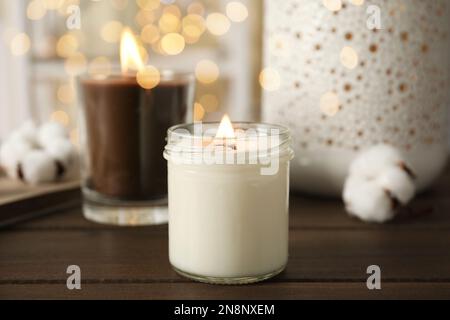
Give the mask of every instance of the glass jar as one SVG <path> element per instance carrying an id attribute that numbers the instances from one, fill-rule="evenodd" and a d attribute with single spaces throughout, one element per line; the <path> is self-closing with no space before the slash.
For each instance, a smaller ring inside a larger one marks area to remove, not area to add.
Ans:
<path id="1" fill-rule="evenodd" d="M 165 160 L 161 155 L 164 149 L 166 132 L 168 127 L 191 120 L 194 94 L 194 77 L 189 73 L 179 73 L 171 71 L 162 71 L 156 88 L 144 89 L 137 81 L 135 75 L 123 75 L 119 73 L 103 77 L 82 76 L 78 80 L 79 103 L 81 112 L 80 137 L 82 156 L 82 186 L 84 198 L 84 214 L 87 219 L 102 223 L 125 225 L 159 224 L 167 222 L 167 172 Z"/>
<path id="2" fill-rule="evenodd" d="M 285 268 L 288 258 L 288 210 L 289 188 L 289 163 L 293 155 L 290 145 L 290 135 L 287 129 L 280 126 L 266 124 L 234 123 L 235 138 L 215 138 L 219 123 L 193 124 L 175 126 L 168 131 L 168 142 L 163 156 L 168 160 L 169 219 L 169 253 L 171 265 L 181 275 L 202 282 L 222 284 L 243 284 L 265 280 L 278 274 Z"/>

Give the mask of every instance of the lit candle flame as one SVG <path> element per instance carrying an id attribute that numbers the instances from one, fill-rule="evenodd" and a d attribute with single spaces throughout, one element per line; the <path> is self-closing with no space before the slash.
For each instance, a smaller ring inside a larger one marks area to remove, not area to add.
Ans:
<path id="1" fill-rule="evenodd" d="M 122 73 L 126 74 L 129 70 L 138 71 L 144 69 L 144 64 L 139 48 L 137 40 L 130 28 L 124 28 L 121 36 L 120 55 Z"/>
<path id="2" fill-rule="evenodd" d="M 217 138 L 222 139 L 231 138 L 235 138 L 235 135 L 233 127 L 231 122 L 230 119 L 227 114 L 225 114 L 222 119 L 217 132 L 216 137 Z"/>

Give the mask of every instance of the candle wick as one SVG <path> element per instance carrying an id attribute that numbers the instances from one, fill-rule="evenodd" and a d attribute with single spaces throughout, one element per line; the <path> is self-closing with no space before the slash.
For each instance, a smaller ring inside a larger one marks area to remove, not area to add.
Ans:
<path id="1" fill-rule="evenodd" d="M 225 138 L 219 139 L 215 138 L 218 140 L 222 140 L 219 142 L 220 141 L 215 141 L 214 144 L 216 148 L 219 147 L 225 148 L 229 148 L 233 150 L 237 150 L 237 147 L 235 143 L 229 141 L 229 139 Z"/>

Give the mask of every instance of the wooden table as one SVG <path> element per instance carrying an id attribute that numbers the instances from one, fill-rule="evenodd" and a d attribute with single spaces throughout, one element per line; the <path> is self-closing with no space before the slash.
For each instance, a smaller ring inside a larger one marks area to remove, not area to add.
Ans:
<path id="1" fill-rule="evenodd" d="M 342 204 L 338 201 L 291 195 L 290 258 L 287 269 L 280 276 L 260 284 L 241 286 L 217 286 L 195 283 L 180 277 L 170 268 L 167 251 L 167 226 L 128 228 L 119 228 L 91 223 L 83 219 L 79 204 L 45 217 L 0 230 L 0 298 L 91 298 L 178 299 L 251 299 L 356 298 L 370 299 L 389 298 L 450 298 L 450 169 L 435 186 L 435 187 L 415 200 L 406 214 L 413 216 L 399 218 L 395 222 L 381 226 L 366 224 L 350 218 L 345 214 Z M 81 266 L 82 289 L 69 291 L 66 287 L 66 268 L 73 264 Z M 366 286 L 366 268 L 373 264 L 381 266 L 382 290 L 368 290 Z M 80 195 L 74 191 L 68 198 L 77 199 Z"/>

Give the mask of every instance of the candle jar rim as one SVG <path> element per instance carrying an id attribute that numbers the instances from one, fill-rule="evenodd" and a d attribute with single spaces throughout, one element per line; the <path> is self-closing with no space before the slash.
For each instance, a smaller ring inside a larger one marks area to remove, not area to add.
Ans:
<path id="1" fill-rule="evenodd" d="M 119 78 L 126 76 L 132 77 L 136 77 L 137 71 L 132 71 L 127 73 L 123 73 L 120 67 L 114 66 L 111 70 L 105 73 L 93 74 L 86 71 L 77 75 L 76 78 L 79 80 L 84 80 L 101 81 L 106 79 L 110 79 Z M 157 68 L 158 72 L 159 70 L 160 81 L 171 81 L 180 80 L 191 81 L 195 80 L 195 76 L 193 71 L 175 69 L 161 68 Z"/>
<path id="2" fill-rule="evenodd" d="M 290 129 L 286 127 L 281 125 L 262 122 L 252 122 L 240 121 L 238 122 L 232 122 L 233 129 L 237 130 L 241 129 L 245 130 L 250 129 L 265 129 L 270 130 L 271 133 L 276 133 L 272 130 L 278 130 L 276 134 L 277 136 L 286 138 L 290 138 Z M 194 134 L 199 132 L 195 132 L 195 127 L 199 125 L 209 127 L 213 126 L 218 128 L 221 122 L 215 121 L 211 122 L 196 122 L 184 124 L 180 124 L 170 127 L 167 131 L 168 137 L 173 136 L 186 137 L 190 137 Z M 187 129 L 190 133 L 182 133 L 179 129 Z M 240 138 L 238 137 L 233 139 L 239 140 Z M 191 128 L 194 130 L 188 130 Z"/>
<path id="3" fill-rule="evenodd" d="M 293 159 L 293 151 L 291 147 L 291 141 L 290 130 L 282 125 L 265 123 L 241 122 L 233 122 L 233 128 L 235 133 L 235 137 L 225 138 L 217 138 L 215 135 L 220 124 L 219 122 L 196 122 L 194 123 L 182 124 L 174 126 L 168 129 L 167 134 L 167 144 L 164 152 L 164 156 L 167 160 L 178 158 L 182 158 L 195 161 L 203 157 L 205 153 L 215 153 L 247 154 L 247 158 L 250 160 L 254 157 L 259 157 L 262 155 L 267 158 L 277 157 L 289 160 Z M 239 130 L 245 130 L 242 135 L 237 134 Z"/>

